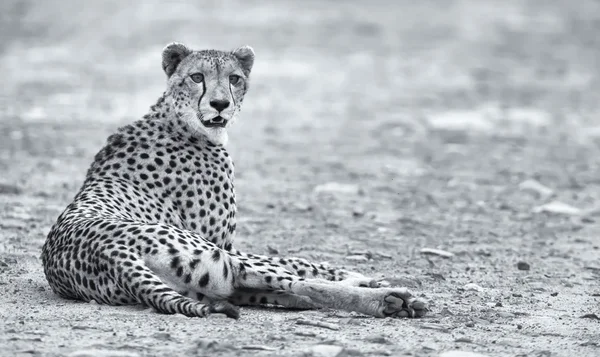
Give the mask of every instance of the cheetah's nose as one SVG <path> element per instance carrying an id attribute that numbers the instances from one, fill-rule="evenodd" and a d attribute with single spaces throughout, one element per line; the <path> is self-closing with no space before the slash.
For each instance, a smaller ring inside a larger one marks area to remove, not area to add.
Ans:
<path id="1" fill-rule="evenodd" d="M 210 103 L 210 105 L 218 111 L 220 112 L 228 107 L 230 104 L 229 100 L 211 100 Z"/>

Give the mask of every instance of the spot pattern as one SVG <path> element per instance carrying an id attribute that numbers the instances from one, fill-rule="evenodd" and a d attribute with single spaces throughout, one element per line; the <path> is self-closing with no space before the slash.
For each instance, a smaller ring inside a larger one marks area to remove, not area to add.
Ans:
<path id="1" fill-rule="evenodd" d="M 216 312 L 236 317 L 240 314 L 235 304 L 282 304 L 292 307 L 314 307 L 308 298 L 295 295 L 307 278 L 317 278 L 323 281 L 338 281 L 359 275 L 301 259 L 260 256 L 237 251 L 233 246 L 236 223 L 236 198 L 234 190 L 234 165 L 223 144 L 222 128 L 213 130 L 205 126 L 205 119 L 214 114 L 202 101 L 229 95 L 233 103 L 230 112 L 221 114 L 233 121 L 245 96 L 254 54 L 247 46 L 232 52 L 211 50 L 192 51 L 180 44 L 171 44 L 163 52 L 163 67 L 168 77 L 167 89 L 143 119 L 121 128 L 109 137 L 88 170 L 82 187 L 54 224 L 43 247 L 42 258 L 46 278 L 55 293 L 66 298 L 116 305 L 142 303 L 162 313 L 179 313 L 189 316 L 201 317 Z M 203 71 L 204 83 L 191 82 L 188 74 Z M 241 78 L 232 80 L 234 74 Z"/>

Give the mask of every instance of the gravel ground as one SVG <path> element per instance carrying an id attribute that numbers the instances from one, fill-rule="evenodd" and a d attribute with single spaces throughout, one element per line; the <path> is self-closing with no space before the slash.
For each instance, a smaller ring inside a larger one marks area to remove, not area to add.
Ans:
<path id="1" fill-rule="evenodd" d="M 0 5 L 0 165 L 0 356 L 205 356 L 439 356 L 454 350 L 478 352 L 486 356 L 600 356 L 600 132 L 600 2 L 588 0 L 445 1 L 196 1 L 23 1 L 5 0 Z M 86 169 L 108 135 L 119 126 L 141 117 L 163 90 L 164 76 L 160 69 L 160 52 L 166 43 L 176 40 L 197 48 L 231 49 L 247 43 L 258 53 L 251 87 L 238 125 L 231 131 L 229 149 L 236 161 L 239 210 L 238 246 L 246 251 L 292 255 L 335 264 L 378 277 L 379 273 L 430 301 L 432 313 L 425 319 L 376 319 L 345 312 L 243 308 L 240 321 L 217 317 L 198 319 L 156 314 L 140 306 L 116 307 L 62 300 L 52 293 L 44 278 L 39 255 L 50 226 L 81 185 Z M 423 248 L 439 249 L 452 255 L 423 254 Z M 306 320 L 331 324 L 330 328 L 300 324 Z"/>

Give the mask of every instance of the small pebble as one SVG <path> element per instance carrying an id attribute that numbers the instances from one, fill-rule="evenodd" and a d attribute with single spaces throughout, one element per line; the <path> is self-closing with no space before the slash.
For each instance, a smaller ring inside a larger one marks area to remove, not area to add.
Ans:
<path id="1" fill-rule="evenodd" d="M 363 209 L 358 207 L 355 207 L 352 213 L 353 217 L 361 217 L 365 215 L 365 213 Z"/>
<path id="2" fill-rule="evenodd" d="M 343 347 L 332 345 L 317 345 L 310 348 L 309 356 L 318 357 L 335 357 L 343 355 L 344 350 Z"/>
<path id="3" fill-rule="evenodd" d="M 361 189 L 358 185 L 334 182 L 329 182 L 317 186 L 313 189 L 315 193 L 326 193 L 347 194 L 361 194 Z"/>
<path id="4" fill-rule="evenodd" d="M 550 188 L 540 183 L 538 180 L 529 179 L 522 182 L 519 186 L 520 190 L 528 191 L 537 193 L 540 197 L 550 197 L 554 195 L 554 191 Z"/>
<path id="5" fill-rule="evenodd" d="M 393 344 L 391 341 L 382 336 L 374 336 L 367 338 L 366 341 L 371 343 L 378 344 Z"/>
<path id="6" fill-rule="evenodd" d="M 295 203 L 293 206 L 296 210 L 301 211 L 311 211 L 313 207 L 307 204 L 299 203 Z"/>
<path id="7" fill-rule="evenodd" d="M 273 347 L 261 345 L 246 345 L 241 347 L 242 350 L 246 350 L 265 351 L 276 351 L 279 349 Z"/>
<path id="8" fill-rule="evenodd" d="M 554 292 L 550 294 L 553 298 L 554 297 L 558 295 L 558 292 Z"/>
<path id="9" fill-rule="evenodd" d="M 521 261 L 517 263 L 517 267 L 519 270 L 526 271 L 530 270 L 530 265 L 528 263 Z"/>
<path id="10" fill-rule="evenodd" d="M 600 316 L 599 318 L 596 314 L 592 313 L 590 314 L 586 314 L 581 316 L 580 318 L 587 318 L 591 319 L 600 320 Z"/>
<path id="11" fill-rule="evenodd" d="M 534 207 L 532 211 L 535 213 L 541 213 L 543 212 L 563 215 L 572 216 L 582 216 L 582 210 L 578 208 L 562 202 L 558 201 L 554 201 L 540 206 Z"/>
<path id="12" fill-rule="evenodd" d="M 430 248 L 422 248 L 420 251 L 421 254 L 429 255 L 433 255 L 440 256 L 446 258 L 450 258 L 454 256 L 454 253 L 446 251 L 440 249 Z"/>
<path id="13" fill-rule="evenodd" d="M 466 284 L 463 288 L 468 291 L 476 291 L 480 292 L 484 290 L 484 288 L 478 285 L 473 283 L 468 283 L 470 284 Z"/>
<path id="14" fill-rule="evenodd" d="M 344 259 L 351 261 L 356 262 L 367 262 L 368 260 L 368 258 L 366 256 L 362 255 L 350 255 L 352 256 L 348 256 Z"/>

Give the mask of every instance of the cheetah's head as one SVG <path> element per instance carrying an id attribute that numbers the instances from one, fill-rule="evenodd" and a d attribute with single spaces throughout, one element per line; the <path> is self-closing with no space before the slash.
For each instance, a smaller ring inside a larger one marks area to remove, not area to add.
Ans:
<path id="1" fill-rule="evenodd" d="M 249 76 L 254 60 L 254 50 L 247 45 L 230 52 L 211 50 L 193 51 L 181 43 L 173 43 L 166 46 L 162 54 L 162 66 L 168 78 L 166 97 L 172 101 L 176 115 L 184 121 L 194 131 L 206 136 L 210 141 L 216 144 L 226 144 L 228 136 L 226 130 L 236 119 L 248 87 Z"/>

